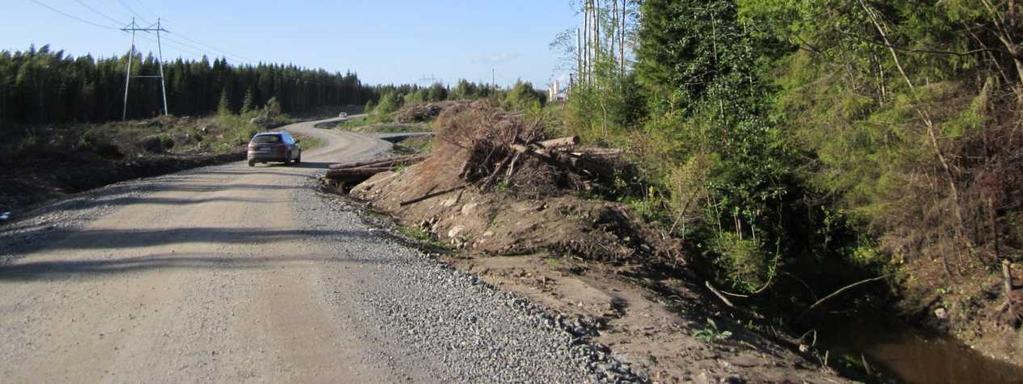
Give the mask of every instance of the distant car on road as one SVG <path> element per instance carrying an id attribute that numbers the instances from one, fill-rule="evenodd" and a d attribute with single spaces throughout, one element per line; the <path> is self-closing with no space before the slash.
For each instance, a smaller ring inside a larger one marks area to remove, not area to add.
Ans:
<path id="1" fill-rule="evenodd" d="M 283 131 L 278 132 L 267 132 L 255 134 L 248 145 L 247 155 L 248 165 L 251 167 L 257 163 L 278 162 L 282 162 L 286 165 L 293 161 L 296 163 L 301 163 L 301 148 L 298 144 L 300 140 L 296 140 L 290 133 Z"/>
<path id="2" fill-rule="evenodd" d="M 340 118 L 347 118 L 348 116 L 349 115 L 345 112 L 341 112 L 338 116 Z"/>

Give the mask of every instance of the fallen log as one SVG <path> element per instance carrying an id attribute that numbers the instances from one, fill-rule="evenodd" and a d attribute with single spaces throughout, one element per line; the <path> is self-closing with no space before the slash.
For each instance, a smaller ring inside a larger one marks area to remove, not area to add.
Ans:
<path id="1" fill-rule="evenodd" d="M 405 165 L 421 161 L 425 159 L 426 155 L 411 155 L 409 156 L 405 156 L 386 159 L 351 163 L 343 163 L 330 165 L 329 168 L 334 170 L 341 169 L 359 168 L 366 167 L 391 167 L 399 165 Z"/>
<path id="2" fill-rule="evenodd" d="M 338 169 L 329 170 L 324 177 L 328 179 L 345 179 L 366 178 L 371 177 L 379 173 L 391 171 L 392 167 L 362 167 L 360 168 Z"/>
<path id="3" fill-rule="evenodd" d="M 536 148 L 532 146 L 530 146 L 519 144 L 512 144 L 508 147 L 516 152 L 521 153 L 531 153 L 538 154 L 543 156 L 547 156 L 547 151 L 543 149 Z"/>
<path id="4" fill-rule="evenodd" d="M 615 157 L 620 156 L 624 153 L 622 149 L 614 148 L 577 148 L 570 153 L 575 156 L 582 156 L 605 157 Z"/>
<path id="5" fill-rule="evenodd" d="M 580 140 L 579 136 L 571 136 L 567 137 L 541 141 L 536 144 L 545 149 L 551 149 L 567 147 L 571 147 L 579 144 Z"/>
<path id="6" fill-rule="evenodd" d="M 549 148 L 543 145 L 545 142 L 540 142 L 535 145 L 512 144 L 508 147 L 517 153 L 529 153 L 539 155 L 542 157 L 557 157 L 557 154 L 564 153 L 578 158 L 587 157 L 617 157 L 623 155 L 623 150 L 616 148 L 580 148 L 570 151 L 562 151 L 571 138 L 565 138 L 561 139 L 554 139 L 561 145 L 553 145 Z"/>

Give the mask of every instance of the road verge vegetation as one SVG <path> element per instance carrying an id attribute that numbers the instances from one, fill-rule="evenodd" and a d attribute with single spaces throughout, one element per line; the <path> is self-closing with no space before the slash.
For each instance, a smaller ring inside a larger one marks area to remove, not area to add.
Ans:
<path id="1" fill-rule="evenodd" d="M 528 297 L 565 316 L 581 338 L 603 345 L 612 353 L 630 356 L 629 361 L 655 379 L 669 381 L 700 376 L 715 381 L 736 377 L 763 381 L 792 380 L 813 382 L 840 379 L 810 355 L 800 355 L 797 341 L 778 334 L 764 336 L 743 314 L 729 310 L 697 283 L 679 240 L 645 221 L 642 214 L 625 204 L 603 199 L 601 195 L 634 168 L 618 152 L 575 146 L 570 137 L 557 140 L 547 128 L 543 115 L 506 111 L 487 100 L 447 107 L 434 122 L 437 132 L 429 155 L 336 168 L 339 175 L 370 177 L 352 188 L 349 195 L 392 217 L 412 237 L 458 250 L 445 258 L 453 264 L 476 273 L 489 282 Z M 724 366 L 717 361 L 735 362 Z"/>
<path id="2" fill-rule="evenodd" d="M 160 175 L 194 167 L 244 159 L 245 145 L 250 137 L 261 129 L 244 117 L 236 115 L 220 115 L 202 118 L 167 116 L 153 119 L 94 124 L 47 125 L 15 130 L 24 134 L 13 135 L 0 145 L 0 152 L 7 154 L 0 159 L 0 167 L 5 168 L 5 181 L 0 187 L 0 211 L 13 211 L 15 216 L 37 203 L 128 179 Z"/>

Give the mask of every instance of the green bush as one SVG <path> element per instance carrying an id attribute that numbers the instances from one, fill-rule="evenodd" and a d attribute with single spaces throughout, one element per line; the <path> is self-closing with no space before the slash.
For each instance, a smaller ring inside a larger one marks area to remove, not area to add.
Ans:
<path id="1" fill-rule="evenodd" d="M 760 243 L 751 239 L 743 238 L 736 233 L 728 232 L 721 232 L 710 244 L 711 256 L 715 258 L 715 263 L 724 271 L 728 281 L 734 288 L 747 293 L 755 291 L 770 279 L 775 267 L 767 255 L 763 253 Z"/>

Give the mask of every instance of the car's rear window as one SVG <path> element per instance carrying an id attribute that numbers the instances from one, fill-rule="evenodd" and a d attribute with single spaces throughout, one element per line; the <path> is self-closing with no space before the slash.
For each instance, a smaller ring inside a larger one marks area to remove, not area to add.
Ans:
<path id="1" fill-rule="evenodd" d="M 279 143 L 283 141 L 280 135 L 258 135 L 253 138 L 251 142 L 259 144 L 274 143 Z"/>

